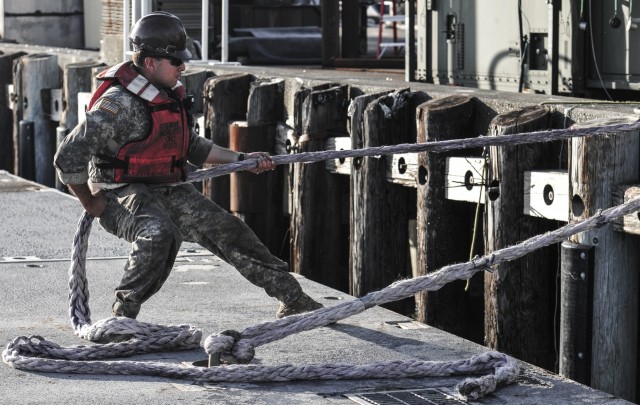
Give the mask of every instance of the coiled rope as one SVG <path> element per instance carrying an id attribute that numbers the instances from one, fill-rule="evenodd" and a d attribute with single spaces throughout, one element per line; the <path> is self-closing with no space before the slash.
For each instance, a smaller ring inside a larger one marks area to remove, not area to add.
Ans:
<path id="1" fill-rule="evenodd" d="M 484 372 L 492 374 L 465 379 L 457 388 L 462 397 L 475 399 L 494 391 L 498 385 L 513 383 L 519 372 L 517 361 L 504 354 L 490 351 L 467 359 L 450 362 L 413 360 L 385 362 L 365 365 L 327 364 L 297 366 L 289 365 L 270 366 L 239 364 L 210 368 L 196 367 L 186 368 L 165 363 L 130 361 L 100 361 L 95 359 L 123 357 L 141 353 L 195 348 L 199 346 L 202 332 L 188 325 L 167 326 L 151 324 L 123 317 L 112 317 L 92 324 L 88 302 L 89 292 L 85 266 L 88 241 L 93 218 L 85 211 L 80 219 L 75 236 L 69 273 L 69 314 L 75 334 L 90 341 L 108 341 L 115 335 L 131 338 L 125 342 L 68 347 L 62 347 L 39 336 L 20 336 L 11 341 L 2 353 L 3 361 L 14 368 L 34 371 L 68 373 L 149 375 L 214 382 L 281 381 L 305 379 L 393 378 L 459 375 Z M 463 263 L 450 265 L 430 274 L 397 282 L 385 288 L 349 302 L 303 314 L 263 323 L 248 328 L 241 332 L 227 331 L 209 336 L 203 344 L 206 353 L 233 363 L 249 363 L 254 356 L 256 347 L 297 333 L 333 323 L 375 306 L 409 297 L 421 291 L 435 291 L 451 281 L 466 279 L 497 264 L 519 258 L 535 250 L 564 240 L 571 235 L 602 226 L 614 219 L 640 210 L 640 198 L 621 205 L 597 212 L 594 216 L 545 234 L 535 236 L 521 243 Z M 351 150 L 302 153 L 272 157 L 275 163 L 317 162 L 321 160 L 382 155 L 395 153 L 438 152 L 495 145 L 531 143 L 576 137 L 636 131 L 640 129 L 640 122 L 575 130 L 558 130 L 418 144 L 407 144 Z M 244 161 L 197 171 L 191 174 L 187 181 L 195 181 L 252 168 L 256 163 L 255 158 Z"/>

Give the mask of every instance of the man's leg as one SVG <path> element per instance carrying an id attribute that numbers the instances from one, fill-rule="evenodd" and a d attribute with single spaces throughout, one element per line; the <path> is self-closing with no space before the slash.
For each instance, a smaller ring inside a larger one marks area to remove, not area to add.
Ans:
<path id="1" fill-rule="evenodd" d="M 198 243 L 233 266 L 248 280 L 255 285 L 264 289 L 267 294 L 279 300 L 282 305 L 278 315 L 279 317 L 312 310 L 323 306 L 304 294 L 299 283 L 288 271 L 288 265 L 270 253 L 253 232 L 243 221 L 224 210 L 212 201 L 203 196 L 190 184 L 174 187 L 173 198 L 165 203 L 170 209 L 177 225 L 186 240 Z"/>
<path id="2" fill-rule="evenodd" d="M 120 284 L 115 290 L 116 299 L 112 308 L 112 315 L 136 318 L 143 303 L 159 290 L 170 274 L 182 240 L 179 230 L 175 227 L 163 206 L 145 185 L 134 184 L 110 193 L 117 200 L 111 200 L 99 223 L 108 231 L 132 243 L 131 251 Z"/>

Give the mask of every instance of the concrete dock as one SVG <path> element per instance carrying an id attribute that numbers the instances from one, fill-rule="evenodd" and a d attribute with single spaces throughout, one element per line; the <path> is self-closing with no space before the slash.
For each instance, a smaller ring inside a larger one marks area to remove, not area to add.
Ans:
<path id="1" fill-rule="evenodd" d="M 0 369 L 0 404 L 73 404 L 77 403 L 120 404 L 126 403 L 173 404 L 177 403 L 254 404 L 462 404 L 453 388 L 465 377 L 341 380 L 256 383 L 203 383 L 194 381 L 131 375 L 94 375 L 30 372 L 14 369 L 4 363 Z M 0 296 L 0 339 L 5 345 L 18 336 L 38 335 L 64 346 L 93 344 L 74 336 L 68 315 L 68 268 L 73 237 L 82 208 L 75 198 L 0 171 L 0 221 L 3 229 L 0 247 L 0 280 L 5 290 Z M 297 334 L 257 348 L 253 365 L 341 363 L 364 364 L 394 360 L 460 360 L 485 352 L 486 348 L 377 306 L 332 325 Z M 196 245 L 184 244 L 172 274 L 161 291 L 143 306 L 138 320 L 165 325 L 188 324 L 203 330 L 203 337 L 229 329 L 238 331 L 261 322 L 274 319 L 278 304 L 223 261 Z M 628 402 L 521 362 L 521 373 L 515 384 L 500 387 L 496 392 L 468 404 L 624 404 Z M 87 278 L 90 285 L 90 305 L 94 322 L 109 317 L 114 287 L 120 279 L 130 245 L 107 233 L 95 222 L 92 227 L 87 258 Z M 146 354 L 123 360 L 158 361 L 191 367 L 193 363 L 207 359 L 204 350 Z M 328 307 L 355 298 L 301 277 L 300 282 L 307 293 Z"/>

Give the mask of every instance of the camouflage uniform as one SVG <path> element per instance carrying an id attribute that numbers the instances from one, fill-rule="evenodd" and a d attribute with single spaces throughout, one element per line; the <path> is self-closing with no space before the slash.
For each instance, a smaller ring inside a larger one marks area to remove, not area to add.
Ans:
<path id="1" fill-rule="evenodd" d="M 115 156 L 122 145 L 133 140 L 144 138 L 149 132 L 149 115 L 144 101 L 118 85 L 113 85 L 86 115 L 86 120 L 78 125 L 65 139 L 57 151 L 54 163 L 61 181 L 66 184 L 92 183 L 106 191 L 109 202 L 99 221 L 107 231 L 132 243 L 132 248 L 121 283 L 115 290 L 116 298 L 113 308 L 113 315 L 136 318 L 142 304 L 159 290 L 169 275 L 182 240 L 198 243 L 233 266 L 248 280 L 285 304 L 290 304 L 304 295 L 298 282 L 288 271 L 288 265 L 272 255 L 243 221 L 227 212 L 201 194 L 190 183 L 164 184 L 130 183 L 125 185 L 113 182 L 113 169 L 101 169 L 96 166 L 100 154 Z M 192 164 L 201 165 L 205 160 L 212 146 L 212 142 L 190 131 L 188 158 Z"/>

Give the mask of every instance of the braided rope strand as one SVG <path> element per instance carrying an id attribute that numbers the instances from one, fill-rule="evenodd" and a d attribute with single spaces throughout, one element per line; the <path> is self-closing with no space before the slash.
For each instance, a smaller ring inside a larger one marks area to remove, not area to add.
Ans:
<path id="1" fill-rule="evenodd" d="M 281 339 L 292 334 L 330 324 L 361 312 L 368 308 L 410 297 L 421 291 L 434 291 L 455 280 L 465 280 L 480 271 L 486 270 L 493 266 L 520 258 L 536 250 L 562 241 L 572 235 L 602 226 L 617 218 L 640 210 L 640 197 L 620 205 L 604 210 L 599 211 L 591 217 L 576 223 L 569 224 L 548 233 L 537 235 L 518 244 L 501 249 L 491 254 L 462 263 L 449 265 L 429 274 L 396 282 L 385 288 L 370 293 L 358 299 L 308 313 L 262 323 L 247 328 L 239 335 L 243 338 L 235 342 L 230 336 L 211 335 L 204 343 L 203 347 L 208 354 L 223 353 L 237 357 L 240 362 L 246 361 L 248 354 L 255 347 Z"/>
<path id="2" fill-rule="evenodd" d="M 553 141 L 578 137 L 585 137 L 633 132 L 640 130 L 640 122 L 632 122 L 604 126 L 581 128 L 558 129 L 496 136 L 479 136 L 475 138 L 467 138 L 420 143 L 391 145 L 345 150 L 335 150 L 311 152 L 272 156 L 273 162 L 277 164 L 306 163 L 320 162 L 325 160 L 377 156 L 405 153 L 432 152 L 447 152 L 455 150 L 478 148 L 493 146 L 517 145 Z M 190 173 L 186 181 L 190 182 L 201 181 L 212 177 L 216 177 L 239 171 L 250 169 L 256 167 L 257 159 L 253 158 L 241 161 L 199 170 Z"/>

